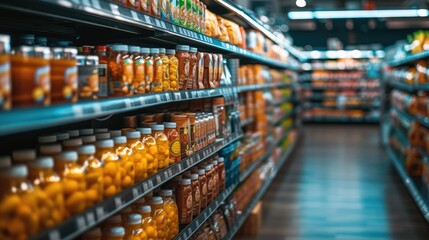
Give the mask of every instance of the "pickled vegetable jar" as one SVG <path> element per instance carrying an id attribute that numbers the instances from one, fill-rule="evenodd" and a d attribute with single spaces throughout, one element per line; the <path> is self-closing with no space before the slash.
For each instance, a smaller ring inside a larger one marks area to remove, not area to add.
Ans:
<path id="1" fill-rule="evenodd" d="M 141 136 L 140 132 L 136 131 L 128 131 L 130 132 L 126 132 L 127 142 L 127 146 L 131 149 L 133 154 L 132 157 L 134 161 L 135 176 L 134 181 L 134 182 L 138 182 L 143 180 L 147 178 L 148 174 L 148 165 L 146 157 L 146 153 L 147 151 L 142 141 L 140 141 Z"/>
<path id="2" fill-rule="evenodd" d="M 133 62 L 132 58 L 128 53 L 128 45 L 122 45 L 116 44 L 111 46 L 112 50 L 108 59 L 108 69 L 109 85 L 109 92 L 111 96 L 125 96 L 133 94 L 132 87 L 133 80 L 134 76 Z"/>
<path id="3" fill-rule="evenodd" d="M 160 48 L 159 51 L 160 54 L 158 55 L 161 57 L 162 63 L 162 90 L 165 91 L 169 91 L 170 89 L 170 76 L 169 72 L 170 64 L 170 60 L 168 56 L 166 54 L 166 49 L 164 48 Z"/>
<path id="4" fill-rule="evenodd" d="M 121 191 L 121 175 L 119 170 L 121 165 L 121 160 L 114 150 L 114 144 L 113 140 L 101 140 L 96 142 L 96 157 L 102 161 L 103 165 L 103 182 L 104 186 L 103 195 L 104 199 L 111 197 Z"/>
<path id="5" fill-rule="evenodd" d="M 130 46 L 130 52 L 132 55 L 134 67 L 134 71 L 133 88 L 135 94 L 144 94 L 145 92 L 145 61 L 143 57 L 140 53 L 140 47 L 136 46 Z"/>
<path id="6" fill-rule="evenodd" d="M 125 234 L 124 239 L 127 240 L 146 240 L 147 236 L 145 232 L 143 231 L 142 226 L 142 216 L 139 214 L 129 214 L 126 218 L 124 226 L 125 228 Z"/>
<path id="7" fill-rule="evenodd" d="M 120 167 L 122 189 L 128 188 L 134 184 L 135 174 L 134 164 L 133 153 L 131 149 L 126 145 L 128 139 L 124 136 L 118 136 L 113 139 L 115 144 L 116 153 L 121 157 L 122 161 L 121 168 Z"/>
<path id="8" fill-rule="evenodd" d="M 150 128 L 139 128 L 140 132 L 142 133 L 141 140 L 144 144 L 146 151 L 146 158 L 147 162 L 148 176 L 152 176 L 158 172 L 158 163 L 159 165 L 158 158 L 158 148 L 157 143 L 154 137 L 152 137 L 152 129 Z"/>
<path id="9" fill-rule="evenodd" d="M 86 194 L 86 204 L 88 208 L 95 205 L 103 200 L 104 182 L 102 161 L 95 157 L 96 150 L 94 145 L 85 145 L 81 146 L 77 149 L 78 155 L 78 163 L 82 166 L 85 173 L 86 187 L 87 187 Z"/>
<path id="10" fill-rule="evenodd" d="M 159 54 L 159 49 L 157 48 L 151 48 L 150 51 L 151 54 L 153 59 L 154 77 L 153 80 L 153 92 L 162 92 L 163 88 L 162 81 L 163 83 L 163 64 L 162 59 Z"/>
<path id="11" fill-rule="evenodd" d="M 175 91 L 179 90 L 179 86 L 178 82 L 179 76 L 178 68 L 179 64 L 177 57 L 175 56 L 176 52 L 174 49 L 168 49 L 167 48 L 166 53 L 169 59 L 169 76 L 170 90 Z"/>
<path id="12" fill-rule="evenodd" d="M 169 151 L 170 145 L 167 137 L 164 132 L 164 125 L 158 124 L 154 124 L 156 125 L 152 125 L 152 135 L 155 139 L 157 144 L 158 150 L 158 169 L 162 169 L 168 167 L 169 165 L 169 155 L 170 155 Z"/>

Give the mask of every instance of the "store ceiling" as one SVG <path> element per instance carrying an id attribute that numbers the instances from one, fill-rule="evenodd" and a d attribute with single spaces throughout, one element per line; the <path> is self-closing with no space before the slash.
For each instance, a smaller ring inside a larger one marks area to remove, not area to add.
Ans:
<path id="1" fill-rule="evenodd" d="M 287 18 L 287 13 L 291 11 L 340 10 L 384 9 L 414 9 L 427 8 L 429 4 L 428 0 L 391 0 L 387 1 L 375 0 L 306 0 L 306 6 L 302 8 L 297 7 L 296 0 L 290 0 L 286 1 L 280 0 L 236 0 L 236 2 L 252 10 L 259 16 L 264 15 L 270 17 L 270 23 L 275 23 L 275 25 L 283 25 L 282 30 L 292 37 L 294 45 L 301 47 L 305 47 L 309 50 L 314 49 L 318 49 L 322 50 L 327 48 L 328 39 L 333 38 L 337 38 L 343 43 L 344 47 L 353 48 L 357 46 L 366 45 L 365 48 L 374 43 L 385 47 L 393 44 L 398 40 L 406 39 L 406 35 L 421 29 L 429 29 L 429 18 L 401 18 L 369 19 L 302 20 L 291 20 Z"/>

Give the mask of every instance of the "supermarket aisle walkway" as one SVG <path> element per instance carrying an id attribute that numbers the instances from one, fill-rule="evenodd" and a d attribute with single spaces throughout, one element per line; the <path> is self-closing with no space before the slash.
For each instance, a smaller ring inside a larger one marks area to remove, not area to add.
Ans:
<path id="1" fill-rule="evenodd" d="M 383 151 L 379 146 L 377 126 L 355 125 L 306 125 L 304 138 L 293 159 L 281 171 L 264 197 L 264 207 L 262 228 L 258 236 L 245 239 L 295 239 L 310 240 L 339 239 L 343 240 L 369 239 L 373 240 L 380 239 L 429 239 L 429 226 L 424 220 Z"/>

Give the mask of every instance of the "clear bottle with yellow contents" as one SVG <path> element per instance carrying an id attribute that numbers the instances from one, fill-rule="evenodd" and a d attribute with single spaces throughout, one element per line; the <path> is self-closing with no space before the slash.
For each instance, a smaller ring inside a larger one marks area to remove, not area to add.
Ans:
<path id="1" fill-rule="evenodd" d="M 48 229 L 61 222 L 63 218 L 64 206 L 64 200 L 62 182 L 58 174 L 54 170 L 54 161 L 52 157 L 39 157 L 36 161 L 32 161 L 29 165 L 29 179 L 33 184 L 35 188 L 35 195 L 38 204 L 39 216 L 41 220 L 39 223 L 39 229 L 44 230 Z"/>
<path id="2" fill-rule="evenodd" d="M 152 176 L 158 172 L 158 149 L 157 144 L 155 138 L 151 135 L 152 133 L 152 129 L 150 128 L 140 128 L 138 129 L 141 133 L 141 141 L 144 143 L 146 151 L 146 156 L 148 172 L 148 176 Z"/>
<path id="3" fill-rule="evenodd" d="M 84 233 L 79 239 L 82 240 L 101 240 L 102 238 L 102 233 L 100 228 L 98 227 L 96 227 Z"/>
<path id="4" fill-rule="evenodd" d="M 155 221 L 151 216 L 152 209 L 150 205 L 144 205 L 139 207 L 139 214 L 143 215 L 142 216 L 142 227 L 145 232 L 146 232 L 147 238 L 149 240 L 157 240 L 158 238 L 157 226 Z"/>
<path id="5" fill-rule="evenodd" d="M 165 211 L 163 206 L 164 202 L 162 198 L 158 196 L 154 196 L 153 198 L 152 196 L 150 203 L 152 210 L 152 218 L 155 220 L 157 227 L 158 236 L 158 240 L 168 240 L 169 238 L 169 230 L 167 213 Z"/>
<path id="6" fill-rule="evenodd" d="M 165 91 L 169 91 L 170 89 L 170 76 L 169 72 L 170 64 L 169 65 L 170 60 L 168 56 L 166 54 L 166 49 L 164 48 L 160 48 L 159 51 L 159 55 L 162 61 L 162 70 L 163 74 L 162 85 L 162 90 Z"/>
<path id="7" fill-rule="evenodd" d="M 121 160 L 114 150 L 114 141 L 109 139 L 110 140 L 101 140 L 96 142 L 96 157 L 102 161 L 103 165 L 103 185 L 104 183 L 103 197 L 104 199 L 109 198 L 121 191 L 121 175 L 119 170 L 121 165 Z"/>
<path id="8" fill-rule="evenodd" d="M 163 189 L 160 194 L 163 199 L 164 203 L 164 209 L 167 214 L 168 221 L 169 235 L 168 239 L 174 239 L 174 238 L 179 232 L 179 222 L 178 211 L 178 207 L 176 203 L 173 199 L 173 191 L 170 189 Z"/>
<path id="9" fill-rule="evenodd" d="M 86 186 L 85 175 L 81 165 L 78 164 L 78 156 L 77 152 L 73 151 L 65 151 L 55 156 L 55 170 L 60 176 L 62 180 L 63 184 L 63 194 L 65 203 L 64 214 L 64 220 L 74 215 L 83 211 L 86 207 L 86 199 L 85 195 L 86 191 Z"/>
<path id="10" fill-rule="evenodd" d="M 117 226 L 119 227 L 113 227 L 107 230 L 106 234 L 104 235 L 103 233 L 103 240 L 124 240 L 125 232 L 125 228 L 121 226 Z"/>
<path id="11" fill-rule="evenodd" d="M 167 48 L 166 53 L 169 59 L 169 76 L 170 86 L 170 90 L 175 91 L 179 90 L 178 79 L 179 78 L 178 71 L 179 62 L 176 56 L 175 57 L 176 53 L 175 49 L 168 49 Z"/>
<path id="12" fill-rule="evenodd" d="M 125 233 L 124 240 L 147 240 L 147 236 L 145 231 L 143 231 L 142 226 L 142 216 L 139 214 L 131 214 L 127 216 L 126 221 L 124 226 L 125 228 Z"/>
<path id="13" fill-rule="evenodd" d="M 82 167 L 85 173 L 86 187 L 87 189 L 85 194 L 86 196 L 86 203 L 87 207 L 93 206 L 99 203 L 103 200 L 103 192 L 104 188 L 103 181 L 103 168 L 101 160 L 95 157 L 96 150 L 94 145 L 84 145 L 77 148 L 78 156 L 78 162 Z"/>
<path id="14" fill-rule="evenodd" d="M 39 224 L 39 217 L 36 199 L 34 195 L 34 189 L 31 183 L 25 179 L 28 177 L 28 169 L 25 165 L 19 164 L 8 168 L 0 169 L 0 179 L 2 186 L 0 189 L 0 236 L 2 239 L 19 240 L 24 240 L 37 233 Z"/>
<path id="15" fill-rule="evenodd" d="M 119 136 L 113 138 L 115 145 L 115 149 L 117 154 L 122 158 L 122 162 L 120 170 L 121 174 L 121 179 L 122 189 L 126 189 L 134 184 L 135 174 L 135 172 L 133 154 L 132 150 L 128 147 L 127 146 L 127 138 L 124 136 Z"/>
<path id="16" fill-rule="evenodd" d="M 156 124 L 151 126 L 152 130 L 152 135 L 155 139 L 157 144 L 158 150 L 158 169 L 162 169 L 168 167 L 169 165 L 170 146 L 169 141 L 167 137 L 164 132 L 164 125 L 160 124 Z"/>
<path id="17" fill-rule="evenodd" d="M 146 156 L 146 149 L 143 142 L 140 140 L 141 136 L 141 133 L 137 131 L 128 131 L 130 132 L 126 132 L 127 142 L 127 146 L 132 150 L 133 154 L 135 174 L 134 182 L 138 182 L 143 180 L 147 178 L 148 174 L 147 166 L 148 167 Z"/>

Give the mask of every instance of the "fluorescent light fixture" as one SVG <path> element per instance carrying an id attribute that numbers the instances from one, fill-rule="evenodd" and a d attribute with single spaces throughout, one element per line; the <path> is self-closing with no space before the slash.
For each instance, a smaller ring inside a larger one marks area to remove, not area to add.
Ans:
<path id="1" fill-rule="evenodd" d="M 306 1 L 304 0 L 296 0 L 296 6 L 302 8 L 306 6 Z"/>
<path id="2" fill-rule="evenodd" d="M 341 19 L 364 18 L 391 18 L 414 17 L 425 17 L 429 16 L 429 11 L 426 9 L 405 9 L 401 10 L 353 10 L 331 11 L 293 11 L 288 13 L 288 17 L 293 20 L 318 19 Z"/>
<path id="3" fill-rule="evenodd" d="M 385 52 L 382 50 L 375 50 L 377 51 L 369 50 L 360 50 L 357 49 L 353 50 L 337 50 L 319 51 L 315 50 L 311 51 L 303 51 L 302 54 L 308 59 L 332 59 L 347 58 L 360 59 L 371 58 L 375 57 L 378 58 L 382 58 L 385 56 Z"/>

